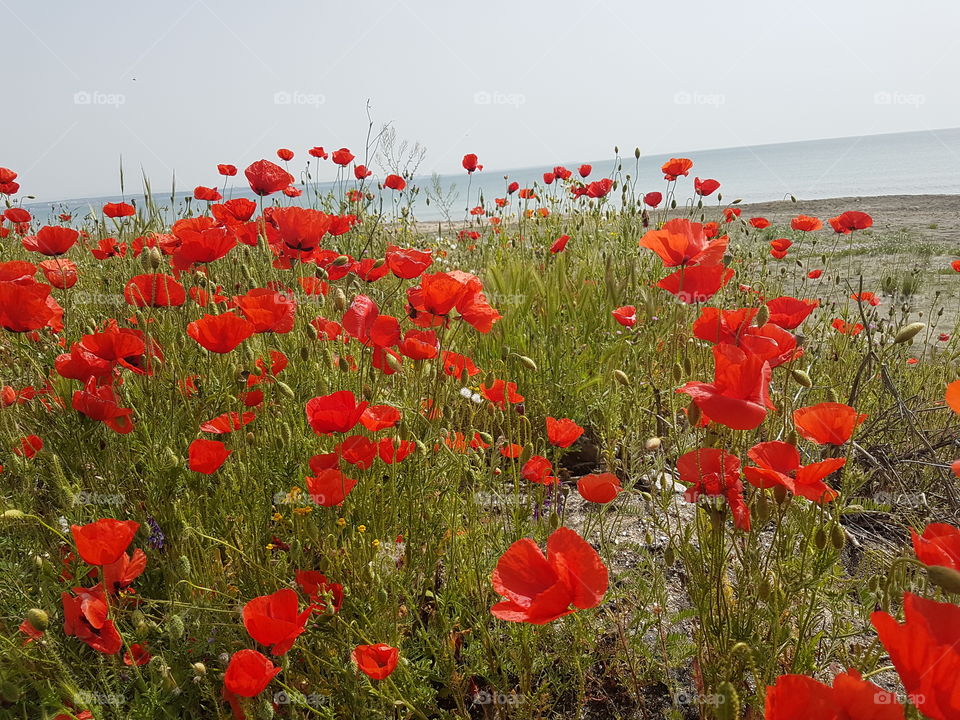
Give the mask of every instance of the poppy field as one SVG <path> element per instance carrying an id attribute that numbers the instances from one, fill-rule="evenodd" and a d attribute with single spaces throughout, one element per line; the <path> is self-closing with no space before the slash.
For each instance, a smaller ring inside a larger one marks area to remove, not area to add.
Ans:
<path id="1" fill-rule="evenodd" d="M 484 168 L 477 154 L 462 158 L 467 204 L 457 220 L 417 222 L 413 201 L 432 192 L 399 167 L 377 171 L 371 154 L 316 147 L 239 167 L 222 163 L 184 205 L 145 192 L 80 213 L 22 207 L 30 178 L 0 167 L 0 465 L 0 639 L 0 717 L 73 719 L 216 718 L 603 718 L 871 720 L 960 719 L 960 385 L 957 305 L 960 259 L 930 253 L 918 268 L 909 242 L 888 239 L 861 210 L 773 222 L 728 197 L 720 181 L 695 177 L 694 160 L 675 157 L 654 177 L 639 177 L 628 157 L 606 168 L 558 166 L 527 188 L 505 177 L 500 197 L 484 197 L 470 182 Z M 333 190 L 320 190 L 311 173 L 322 162 L 338 170 Z M 888 248 L 879 268 L 869 248 Z"/>

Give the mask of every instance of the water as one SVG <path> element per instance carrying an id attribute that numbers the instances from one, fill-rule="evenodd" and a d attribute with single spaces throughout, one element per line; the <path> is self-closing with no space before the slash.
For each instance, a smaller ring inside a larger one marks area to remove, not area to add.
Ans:
<path id="1" fill-rule="evenodd" d="M 679 180 L 678 199 L 693 195 L 692 177 L 715 178 L 721 182 L 721 192 L 727 201 L 739 198 L 748 203 L 778 200 L 792 194 L 799 199 L 910 194 L 960 194 L 960 128 L 940 130 L 820 140 L 641 156 L 638 169 L 630 149 L 621 161 L 624 172 L 639 178 L 638 189 L 643 192 L 665 189 L 660 166 L 671 157 L 689 157 L 695 161 L 689 178 Z M 468 180 L 465 172 L 438 177 L 445 194 L 453 187 L 450 215 L 455 220 L 463 219 L 466 207 L 478 204 L 481 193 L 489 209 L 495 197 L 505 197 L 507 182 L 516 181 L 524 188 L 542 182 L 542 174 L 552 170 L 552 165 L 508 170 L 487 168 L 472 175 L 469 201 L 466 195 Z M 119 200 L 119 195 L 26 205 L 40 218 L 52 210 L 82 215 L 107 203 Z M 433 184 L 430 176 L 420 176 L 412 182 L 423 189 L 414 204 L 414 216 L 421 220 L 441 220 L 444 214 L 436 202 L 426 203 L 426 192 Z M 577 169 L 584 161 L 594 166 L 588 181 L 613 175 L 617 165 L 614 159 L 561 162 L 577 176 Z M 254 197 L 246 187 L 228 188 L 228 196 Z M 334 189 L 334 183 L 319 183 L 321 193 Z M 384 208 L 390 208 L 392 192 L 384 192 Z M 156 202 L 169 204 L 169 195 L 156 194 Z M 191 193 L 178 193 L 177 204 Z M 557 193 L 556 184 L 546 192 Z"/>

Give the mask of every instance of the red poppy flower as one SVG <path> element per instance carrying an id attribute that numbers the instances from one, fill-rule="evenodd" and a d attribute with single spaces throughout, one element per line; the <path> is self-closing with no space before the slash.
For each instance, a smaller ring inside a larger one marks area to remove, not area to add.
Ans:
<path id="1" fill-rule="evenodd" d="M 334 507 L 342 504 L 346 497 L 356 485 L 357 481 L 344 475 L 339 469 L 333 468 L 320 470 L 314 477 L 306 477 L 306 483 L 309 495 L 315 504 L 325 507 Z"/>
<path id="2" fill-rule="evenodd" d="M 254 697 L 264 690 L 273 678 L 282 671 L 280 667 L 275 667 L 269 659 L 257 651 L 249 649 L 245 649 L 236 652 L 232 655 L 224 676 L 224 683 L 225 689 L 236 696 L 247 697 Z"/>
<path id="3" fill-rule="evenodd" d="M 864 292 L 860 293 L 852 293 L 849 297 L 859 303 L 867 303 L 872 306 L 876 306 L 880 305 L 882 301 L 872 292 Z"/>
<path id="4" fill-rule="evenodd" d="M 106 217 L 115 218 L 119 218 L 133 216 L 136 212 L 135 208 L 130 204 L 123 202 L 118 203 L 106 203 L 101 210 Z"/>
<path id="5" fill-rule="evenodd" d="M 549 185 L 553 183 L 555 179 L 555 174 L 551 172 L 544 172 L 543 175 L 543 180 L 545 184 Z"/>
<path id="6" fill-rule="evenodd" d="M 188 450 L 189 462 L 189 467 L 192 471 L 209 475 L 215 473 L 232 453 L 222 441 L 203 439 L 196 439 L 190 445 Z"/>
<path id="7" fill-rule="evenodd" d="M 357 403 L 354 392 L 343 390 L 324 396 L 314 397 L 306 403 L 306 413 L 307 419 L 314 433 L 318 435 L 348 432 L 354 428 L 370 403 L 363 401 Z"/>
<path id="8" fill-rule="evenodd" d="M 534 455 L 525 463 L 521 469 L 521 476 L 530 482 L 547 485 L 553 484 L 558 482 L 557 477 L 551 475 L 553 470 L 550 461 L 545 457 Z"/>
<path id="9" fill-rule="evenodd" d="M 545 421 L 548 438 L 550 444 L 560 448 L 568 448 L 583 434 L 584 428 L 567 418 L 557 419 L 548 416 Z"/>
<path id="10" fill-rule="evenodd" d="M 506 382 L 501 379 L 495 379 L 492 384 L 488 387 L 485 383 L 481 383 L 480 390 L 484 397 L 497 407 L 505 409 L 507 403 L 516 404 L 524 401 L 524 397 L 517 392 L 517 385 L 513 382 Z"/>
<path id="11" fill-rule="evenodd" d="M 256 414 L 253 412 L 246 412 L 242 413 L 234 412 L 229 412 L 220 415 L 205 422 L 200 425 L 200 430 L 204 432 L 218 434 L 227 434 L 235 431 L 241 429 L 256 419 Z"/>
<path id="12" fill-rule="evenodd" d="M 776 259 L 781 259 L 785 258 L 789 249 L 793 243 L 789 239 L 783 238 L 779 238 L 769 242 L 771 249 L 769 254 Z"/>
<path id="13" fill-rule="evenodd" d="M 8 168 L 0 167 L 0 184 L 7 184 L 12 182 L 18 177 L 18 173 Z"/>
<path id="14" fill-rule="evenodd" d="M 147 557 L 143 550 L 136 548 L 132 554 L 122 553 L 118 559 L 112 563 L 102 566 L 103 578 L 103 586 L 110 594 L 115 594 L 127 588 L 144 572 L 147 562 Z"/>
<path id="15" fill-rule="evenodd" d="M 443 368 L 445 373 L 453 377 L 461 378 L 466 371 L 467 377 L 473 377 L 481 372 L 470 357 L 449 351 L 442 351 Z"/>
<path id="16" fill-rule="evenodd" d="M 403 279 L 412 279 L 418 277 L 431 266 L 433 260 L 432 251 L 428 250 L 423 251 L 410 248 L 401 248 L 394 245 L 388 245 L 385 254 L 387 264 L 391 272 L 397 277 Z"/>
<path id="17" fill-rule="evenodd" d="M 120 651 L 123 645 L 123 641 L 113 622 L 108 616 L 108 608 L 102 587 L 98 586 L 89 589 L 78 587 L 73 589 L 74 596 L 66 592 L 61 593 L 64 617 L 64 631 L 66 635 L 76 637 L 93 649 L 103 654 L 112 655 Z"/>
<path id="18" fill-rule="evenodd" d="M 226 228 L 218 227 L 212 227 L 199 230 L 184 229 L 177 232 L 177 236 L 180 240 L 180 244 L 174 251 L 171 259 L 175 268 L 179 270 L 187 270 L 192 264 L 213 262 L 226 256 L 237 244 L 237 236 Z"/>
<path id="19" fill-rule="evenodd" d="M 476 154 L 471 153 L 464 155 L 462 162 L 462 166 L 468 173 L 472 173 L 478 170 L 482 170 L 482 165 L 478 165 L 478 158 Z"/>
<path id="20" fill-rule="evenodd" d="M 659 281 L 657 286 L 676 296 L 682 303 L 691 304 L 707 302 L 721 289 L 727 284 L 734 274 L 734 270 L 721 265 L 698 265 L 683 267 Z"/>
<path id="21" fill-rule="evenodd" d="M 119 434 L 126 434 L 132 431 L 134 426 L 131 419 L 132 409 L 120 407 L 112 385 L 97 385 L 96 378 L 92 377 L 86 381 L 85 389 L 75 391 L 72 398 L 72 405 L 73 409 L 94 420 L 102 422 Z"/>
<path id="22" fill-rule="evenodd" d="M 691 486 L 685 491 L 684 496 L 688 502 L 696 503 L 701 495 L 720 496 L 726 499 L 732 513 L 735 527 L 749 533 L 750 527 L 750 512 L 742 496 L 743 488 L 740 479 L 740 459 L 719 448 L 702 448 L 687 453 L 678 458 L 677 465 L 680 481 Z"/>
<path id="23" fill-rule="evenodd" d="M 506 599 L 491 607 L 491 614 L 503 620 L 536 624 L 545 624 L 579 609 L 588 609 L 598 606 L 605 595 L 608 584 L 608 571 L 598 553 L 575 531 L 561 526 L 548 539 L 546 556 L 532 539 L 525 538 L 513 543 L 500 558 L 492 575 L 492 583 L 495 591 Z"/>
<path id="24" fill-rule="evenodd" d="M 611 473 L 601 473 L 599 474 L 588 474 L 579 479 L 577 485 L 578 491 L 585 500 L 596 503 L 609 503 L 623 491 L 618 477 Z"/>
<path id="25" fill-rule="evenodd" d="M 818 279 L 822 276 L 823 272 L 821 269 L 815 269 L 807 272 L 807 278 L 812 279 Z"/>
<path id="26" fill-rule="evenodd" d="M 591 174 L 592 170 L 592 166 L 589 164 L 582 164 L 578 170 L 579 175 L 583 178 L 587 177 Z"/>
<path id="27" fill-rule="evenodd" d="M 815 217 L 806 216 L 801 214 L 791 220 L 791 229 L 807 232 L 819 230 L 823 227 L 822 221 Z"/>
<path id="28" fill-rule="evenodd" d="M 710 419 L 737 430 L 755 429 L 764 421 L 770 403 L 768 395 L 771 372 L 769 362 L 729 344 L 718 344 L 713 347 L 715 370 L 714 383 L 691 381 L 676 391 L 690 396 L 702 412 Z"/>
<path id="29" fill-rule="evenodd" d="M 360 435 L 352 435 L 336 445 L 333 450 L 339 458 L 363 470 L 370 469 L 379 449 L 369 438 Z"/>
<path id="30" fill-rule="evenodd" d="M 370 645 L 359 645 L 353 651 L 351 657 L 358 669 L 372 679 L 381 680 L 389 676 L 395 670 L 399 657 L 399 650 L 389 645 L 381 643 Z"/>
<path id="31" fill-rule="evenodd" d="M 632 305 L 625 305 L 617 308 L 611 312 L 614 319 L 620 324 L 626 327 L 632 327 L 637 323 L 636 311 L 636 307 Z"/>
<path id="32" fill-rule="evenodd" d="M 301 254 L 309 253 L 318 248 L 324 235 L 330 231 L 334 217 L 317 210 L 292 206 L 292 207 L 272 209 L 268 217 L 269 221 L 279 232 L 280 247 L 284 254 L 299 258 Z"/>
<path id="33" fill-rule="evenodd" d="M 208 351 L 224 354 L 232 351 L 242 342 L 256 332 L 254 324 L 232 312 L 228 312 L 218 315 L 205 315 L 199 319 L 188 324 L 187 329 L 187 334 Z"/>
<path id="34" fill-rule="evenodd" d="M 692 326 L 693 335 L 698 338 L 714 344 L 723 343 L 738 345 L 745 332 L 751 325 L 758 311 L 756 308 L 748 308 L 733 310 L 724 310 L 713 307 L 705 307 Z"/>
<path id="35" fill-rule="evenodd" d="M 904 623 L 900 624 L 886 612 L 873 612 L 871 620 L 911 700 L 925 717 L 935 720 L 954 720 L 960 716 L 960 694 L 956 680 L 960 673 L 960 606 L 949 603 L 940 603 L 904 593 Z"/>
<path id="36" fill-rule="evenodd" d="M 124 298 L 126 303 L 138 307 L 171 307 L 184 305 L 186 298 L 186 294 L 183 286 L 172 276 L 161 274 L 143 274 L 135 276 L 128 281 L 124 289 Z"/>
<path id="37" fill-rule="evenodd" d="M 401 176 L 394 174 L 388 174 L 384 181 L 384 186 L 391 189 L 391 190 L 400 191 L 404 190 L 406 186 L 406 181 Z"/>
<path id="38" fill-rule="evenodd" d="M 295 591 L 287 587 L 269 595 L 256 597 L 245 604 L 242 613 L 244 626 L 251 637 L 260 644 L 270 646 L 272 655 L 281 656 L 290 650 L 294 642 L 304 631 L 306 623 L 311 613 L 311 608 L 307 607 L 302 613 L 298 613 L 298 597 Z"/>
<path id="39" fill-rule="evenodd" d="M 818 503 L 829 502 L 837 497 L 837 492 L 824 483 L 823 479 L 845 465 L 847 458 L 831 458 L 805 466 L 801 465 L 800 454 L 794 445 L 778 441 L 770 441 L 754 445 L 748 452 L 748 456 L 757 466 L 744 467 L 744 475 L 757 488 L 768 488 L 781 485 L 792 493 Z"/>
<path id="40" fill-rule="evenodd" d="M 947 385 L 945 393 L 945 401 L 948 407 L 956 413 L 960 414 L 960 380 L 951 382 Z"/>
<path id="41" fill-rule="evenodd" d="M 554 166 L 553 173 L 555 177 L 561 180 L 568 180 L 572 176 L 572 172 L 566 168 L 562 166 Z"/>
<path id="42" fill-rule="evenodd" d="M 924 565 L 948 567 L 960 572 L 960 529 L 951 525 L 943 523 L 931 523 L 926 526 L 922 535 L 918 535 L 911 527 L 911 534 L 914 551 L 917 557 Z"/>
<path id="43" fill-rule="evenodd" d="M 108 565 L 118 560 L 126 550 L 139 528 L 139 523 L 132 521 L 122 521 L 111 518 L 105 518 L 83 526 L 71 525 L 71 532 L 79 555 L 87 564 L 98 566 Z"/>
<path id="44" fill-rule="evenodd" d="M 669 181 L 675 181 L 680 176 L 687 176 L 693 165 L 693 160 L 682 158 L 672 158 L 660 168 L 664 174 L 664 178 Z"/>
<path id="45" fill-rule="evenodd" d="M 20 438 L 13 450 L 14 454 L 29 459 L 35 457 L 39 451 L 43 449 L 44 445 L 43 441 L 38 435 L 31 435 Z"/>
<path id="46" fill-rule="evenodd" d="M 793 418 L 797 430 L 801 436 L 820 445 L 828 444 L 841 445 L 849 441 L 855 428 L 861 424 L 867 418 L 867 414 L 859 414 L 851 407 L 845 404 L 833 402 L 825 402 L 817 405 L 800 408 L 794 411 Z"/>
<path id="47" fill-rule="evenodd" d="M 308 154 L 314 157 L 321 159 L 328 159 L 328 154 L 322 146 L 316 146 L 308 150 Z"/>
<path id="48" fill-rule="evenodd" d="M 645 193 L 643 198 L 644 204 L 654 209 L 659 206 L 663 199 L 662 193 L 656 191 Z"/>
<path id="49" fill-rule="evenodd" d="M 235 176 L 238 171 L 236 166 L 229 164 L 218 164 L 217 167 L 219 174 L 223 176 Z"/>
<path id="50" fill-rule="evenodd" d="M 29 262 L 18 260 L 10 260 L 12 261 L 0 262 L 0 282 L 28 280 L 34 277 L 38 267 Z"/>
<path id="51" fill-rule="evenodd" d="M 519 183 L 515 181 L 508 184 L 507 193 L 512 194 L 519 189 Z M 960 263 L 960 261 L 956 262 Z"/>
<path id="52" fill-rule="evenodd" d="M 872 226 L 873 222 L 871 216 L 866 213 L 858 211 L 846 211 L 840 215 L 829 219 L 828 221 L 836 233 L 841 234 L 849 234 L 854 231 L 859 230 L 866 229 Z"/>
<path id="53" fill-rule="evenodd" d="M 755 217 L 748 220 L 749 224 L 753 227 L 757 229 L 764 229 L 770 226 L 770 221 L 765 218 L 761 217 Z"/>
<path id="54" fill-rule="evenodd" d="M 727 249 L 729 239 L 725 237 L 710 241 L 704 231 L 704 225 L 679 218 L 668 221 L 659 229 L 648 231 L 639 242 L 639 246 L 652 250 L 662 259 L 664 267 L 672 267 L 694 265 L 716 265 L 721 262 Z"/>
<path id="55" fill-rule="evenodd" d="M 281 191 L 295 182 L 295 177 L 278 165 L 262 158 L 248 166 L 245 170 L 245 175 L 253 192 L 260 196 L 266 196 Z"/>
<path id="56" fill-rule="evenodd" d="M 280 292 L 264 288 L 254 288 L 245 295 L 232 298 L 234 302 L 247 320 L 252 324 L 256 333 L 271 332 L 281 334 L 290 332 L 294 328 L 296 304 L 292 293 Z"/>
<path id="57" fill-rule="evenodd" d="M 27 281 L 9 282 L 0 280 L 0 326 L 12 332 L 28 332 L 40 329 L 53 321 L 57 313 L 51 305 L 51 286 L 41 283 L 37 283 L 31 279 Z M 59 305 L 53 304 L 59 310 Z"/>
<path id="58" fill-rule="evenodd" d="M 354 160 L 355 156 L 346 148 L 340 148 L 332 153 L 332 159 L 335 164 L 344 167 Z"/>
<path id="59" fill-rule="evenodd" d="M 27 250 L 49 256 L 57 256 L 66 253 L 75 243 L 79 236 L 79 232 L 71 228 L 59 226 L 44 226 L 33 236 L 24 236 L 22 240 L 23 247 Z"/>
<path id="60" fill-rule="evenodd" d="M 775 685 L 767 687 L 765 712 L 765 720 L 904 720 L 904 710 L 894 694 L 861 678 L 857 671 L 852 669 L 835 676 L 832 687 L 822 684 L 810 677 L 799 675 L 783 675 L 777 678 Z"/>
<path id="61" fill-rule="evenodd" d="M 386 464 L 392 464 L 401 462 L 407 457 L 414 452 L 417 446 L 415 442 L 411 441 L 396 440 L 392 438 L 382 438 L 378 444 L 378 453 L 381 460 Z"/>
<path id="62" fill-rule="evenodd" d="M 218 189 L 213 187 L 197 186 L 194 190 L 194 198 L 201 201 L 212 202 L 218 202 L 223 199 Z"/>
<path id="63" fill-rule="evenodd" d="M 783 296 L 769 300 L 765 303 L 769 310 L 769 321 L 787 330 L 795 329 L 806 319 L 819 304 L 818 301 Z"/>
<path id="64" fill-rule="evenodd" d="M 130 647 L 124 654 L 123 659 L 124 664 L 128 666 L 142 666 L 148 663 L 152 657 L 146 645 L 138 643 L 134 643 Z"/>
<path id="65" fill-rule="evenodd" d="M 720 183 L 714 179 L 706 179 L 702 180 L 698 177 L 695 177 L 694 184 L 694 189 L 696 194 L 702 197 L 706 197 L 714 193 L 720 187 Z"/>
<path id="66" fill-rule="evenodd" d="M 359 164 L 354 167 L 354 175 L 357 180 L 362 180 L 372 175 L 372 171 L 369 170 L 364 164 Z"/>
<path id="67" fill-rule="evenodd" d="M 24 224 L 29 223 L 32 219 L 31 214 L 25 209 L 18 207 L 14 207 L 8 208 L 1 215 L 12 224 Z"/>
<path id="68" fill-rule="evenodd" d="M 330 596 L 331 606 L 334 613 L 339 612 L 343 602 L 343 586 L 337 583 L 333 583 L 328 580 L 327 576 L 317 571 L 307 570 L 296 570 L 295 575 L 295 582 L 310 599 L 314 608 L 322 612 L 327 608 L 327 596 Z"/>
<path id="69" fill-rule="evenodd" d="M 569 235 L 563 235 L 556 239 L 550 248 L 550 253 L 555 254 L 564 251 L 570 239 Z"/>
<path id="70" fill-rule="evenodd" d="M 959 272 L 960 272 L 960 260 L 955 260 L 951 262 L 951 266 L 954 271 Z"/>
<path id="71" fill-rule="evenodd" d="M 281 148 L 277 150 L 277 157 L 284 161 L 288 161 L 292 160 L 294 156 L 294 152 L 292 150 L 285 148 Z"/>
<path id="72" fill-rule="evenodd" d="M 59 289 L 68 289 L 74 286 L 78 280 L 78 273 L 76 264 L 72 261 L 66 258 L 57 258 L 43 261 L 39 265 L 40 269 L 42 270 L 47 281 L 53 286 Z"/>
<path id="73" fill-rule="evenodd" d="M 439 352 L 439 343 L 435 332 L 431 330 L 418 330 L 410 329 L 404 335 L 403 340 L 399 343 L 398 348 L 401 353 L 407 357 L 414 360 L 422 360 L 436 358 Z"/>

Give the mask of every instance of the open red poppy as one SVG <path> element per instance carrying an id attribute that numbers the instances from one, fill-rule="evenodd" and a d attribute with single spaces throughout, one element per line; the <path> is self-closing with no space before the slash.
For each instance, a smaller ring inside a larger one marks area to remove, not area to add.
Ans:
<path id="1" fill-rule="evenodd" d="M 83 560 L 91 565 L 101 566 L 110 564 L 118 560 L 128 547 L 139 527 L 139 523 L 132 521 L 122 521 L 111 518 L 105 518 L 86 525 L 71 525 L 71 531 L 78 553 Z"/>
<path id="2" fill-rule="evenodd" d="M 272 594 L 254 598 L 245 604 L 242 613 L 244 626 L 252 638 L 260 644 L 270 646 L 272 655 L 281 656 L 290 650 L 294 642 L 304 631 L 306 623 L 311 613 L 311 608 L 307 607 L 303 612 L 298 612 L 299 599 L 295 590 L 284 588 Z"/>
<path id="3" fill-rule="evenodd" d="M 381 680 L 389 676 L 395 670 L 399 657 L 399 649 L 386 644 L 380 643 L 368 645 L 359 645 L 353 650 L 351 656 L 353 661 L 358 669 L 372 679 Z"/>
<path id="4" fill-rule="evenodd" d="M 232 312 L 227 312 L 219 315 L 205 315 L 199 319 L 188 324 L 187 329 L 187 334 L 203 347 L 209 351 L 221 354 L 229 353 L 255 332 L 255 326 L 245 318 L 239 316 Z"/>

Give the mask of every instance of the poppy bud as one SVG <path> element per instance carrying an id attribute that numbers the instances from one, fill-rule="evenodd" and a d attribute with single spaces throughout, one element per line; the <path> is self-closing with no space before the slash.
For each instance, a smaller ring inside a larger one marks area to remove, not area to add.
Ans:
<path id="1" fill-rule="evenodd" d="M 880 588 L 880 578 L 876 575 L 872 575 L 868 582 L 868 588 L 872 593 L 876 593 Z"/>
<path id="2" fill-rule="evenodd" d="M 317 279 L 324 280 L 328 279 L 329 275 L 326 269 L 318 266 L 315 270 L 314 274 Z M 321 299 L 324 297 L 322 295 L 317 297 Z"/>
<path id="3" fill-rule="evenodd" d="M 831 387 L 827 389 L 827 394 L 829 401 L 834 402 L 839 402 L 839 396 L 835 389 Z"/>
<path id="4" fill-rule="evenodd" d="M 618 369 L 613 371 L 613 376 L 616 381 L 622 386 L 627 387 L 630 385 L 630 380 L 629 375 Z"/>
<path id="5" fill-rule="evenodd" d="M 182 618 L 177 615 L 173 615 L 166 621 L 165 630 L 170 639 L 176 641 L 181 639 L 185 632 L 185 626 Z M 180 559 L 185 559 L 182 555 Z M 159 658 L 154 658 L 155 660 Z"/>
<path id="6" fill-rule="evenodd" d="M 3 512 L 0 518 L 7 519 L 12 519 L 16 520 L 24 518 L 25 514 L 21 510 L 17 509 L 10 509 Z"/>
<path id="7" fill-rule="evenodd" d="M 949 567 L 937 565 L 932 565 L 927 567 L 927 575 L 930 582 L 946 592 L 950 594 L 960 594 L 960 572 Z"/>
<path id="8" fill-rule="evenodd" d="M 785 441 L 791 444 L 796 445 L 798 442 L 798 436 L 797 432 L 792 428 L 785 436 Z"/>
<path id="9" fill-rule="evenodd" d="M 753 505 L 752 514 L 760 525 L 765 525 L 770 516 L 770 506 L 765 493 L 757 493 Z"/>
<path id="10" fill-rule="evenodd" d="M 644 445 L 645 450 L 650 451 L 656 451 L 661 447 L 662 443 L 661 437 L 656 437 L 651 437 L 645 440 Z"/>
<path id="11" fill-rule="evenodd" d="M 664 560 L 667 566 L 670 567 L 674 564 L 675 560 L 675 552 L 672 545 L 668 545 L 664 551 Z"/>
<path id="12" fill-rule="evenodd" d="M 518 459 L 522 463 L 526 463 L 530 458 L 533 454 L 533 448 L 531 444 L 527 442 L 524 446 Z"/>
<path id="13" fill-rule="evenodd" d="M 915 322 L 907 325 L 899 330 L 894 337 L 894 343 L 897 344 L 912 342 L 916 335 L 920 333 L 926 326 L 924 323 L 919 322 Z"/>
<path id="14" fill-rule="evenodd" d="M 491 445 L 493 444 L 493 437 L 488 433 L 481 431 L 476 432 L 484 442 Z"/>
<path id="15" fill-rule="evenodd" d="M 538 368 L 534 360 L 526 356 L 518 356 L 521 363 L 527 368 L 532 371 L 536 372 Z"/>
<path id="16" fill-rule="evenodd" d="M 693 402 L 688 405 L 687 412 L 687 416 L 691 426 L 696 426 L 700 422 L 702 415 L 700 408 Z"/>
<path id="17" fill-rule="evenodd" d="M 0 683 L 0 703 L 11 705 L 18 702 L 21 696 L 20 689 L 12 683 L 8 682 Z"/>
<path id="18" fill-rule="evenodd" d="M 41 632 L 45 631 L 49 626 L 49 616 L 43 609 L 33 608 L 26 613 L 25 620 L 35 629 Z"/>
<path id="19" fill-rule="evenodd" d="M 808 388 L 812 387 L 812 381 L 808 373 L 802 370 L 795 369 L 791 369 L 790 373 L 794 380 L 803 387 Z"/>
<path id="20" fill-rule="evenodd" d="M 839 550 L 844 547 L 846 540 L 846 533 L 842 526 L 838 523 L 831 524 L 830 533 L 830 537 L 831 543 L 835 549 Z"/>
<path id="21" fill-rule="evenodd" d="M 255 435 L 252 432 L 248 431 L 245 436 L 246 443 L 249 445 L 254 445 L 256 441 Z"/>
<path id="22" fill-rule="evenodd" d="M 693 367 L 692 362 L 689 356 L 685 356 L 683 362 L 683 368 L 686 375 L 690 375 L 693 371 Z"/>
<path id="23" fill-rule="evenodd" d="M 348 361 L 343 357 L 339 357 L 337 363 L 338 369 L 343 372 L 349 371 L 350 367 Z M 392 356 L 388 354 L 387 357 L 389 360 Z"/>
<path id="24" fill-rule="evenodd" d="M 717 720 L 736 720 L 741 717 L 739 696 L 734 686 L 730 682 L 726 681 L 718 686 L 717 690 L 719 697 L 716 712 Z"/>
<path id="25" fill-rule="evenodd" d="M 386 353 L 385 357 L 385 361 L 388 366 L 395 372 L 400 372 L 402 369 L 401 361 L 390 353 Z"/>
<path id="26" fill-rule="evenodd" d="M 641 155 L 639 147 L 638 146 L 635 150 L 634 155 L 635 155 L 635 159 L 639 160 L 639 159 Z"/>
<path id="27" fill-rule="evenodd" d="M 739 642 L 734 645 L 730 652 L 731 657 L 736 657 L 742 659 L 745 665 L 752 671 L 756 672 L 756 658 L 754 653 L 750 646 L 744 642 Z"/>
<path id="28" fill-rule="evenodd" d="M 684 376 L 684 372 L 683 368 L 679 363 L 675 363 L 673 367 L 673 377 L 674 381 L 679 382 Z"/>
<path id="29" fill-rule="evenodd" d="M 282 381 L 276 381 L 276 386 L 280 391 L 284 395 L 291 399 L 294 399 L 295 395 L 293 390 L 289 385 Z"/>
<path id="30" fill-rule="evenodd" d="M 135 636 L 141 640 L 146 639 L 151 633 L 151 625 L 145 621 L 141 621 L 133 623 Z"/>
<path id="31" fill-rule="evenodd" d="M 773 489 L 774 493 L 774 497 L 776 501 L 779 505 L 783 505 L 788 499 L 788 491 L 784 486 L 780 485 L 776 485 Z"/>
<path id="32" fill-rule="evenodd" d="M 770 580 L 767 578 L 763 578 L 760 582 L 757 589 L 759 598 L 765 602 L 771 597 L 772 587 Z"/>
<path id="33" fill-rule="evenodd" d="M 192 570 L 190 561 L 188 557 L 184 555 L 180 555 L 178 559 L 179 571 L 182 576 L 186 576 L 190 575 Z"/>
<path id="34" fill-rule="evenodd" d="M 172 469 L 180 465 L 180 459 L 172 449 L 166 446 L 164 453 L 163 460 L 163 469 Z"/>
<path id="35" fill-rule="evenodd" d="M 333 300 L 333 306 L 336 311 L 341 313 L 345 311 L 347 307 L 347 302 L 346 295 L 340 287 L 334 289 Z"/>
<path id="36" fill-rule="evenodd" d="M 758 309 L 755 318 L 757 326 L 762 326 L 768 323 L 770 316 L 770 311 L 768 305 L 761 305 Z"/>
<path id="37" fill-rule="evenodd" d="M 825 531 L 823 526 L 817 527 L 814 537 L 814 544 L 818 550 L 822 550 L 826 547 L 827 541 L 827 535 Z"/>
<path id="38" fill-rule="evenodd" d="M 340 255 L 336 258 L 335 258 L 331 264 L 336 267 L 341 267 L 347 264 L 351 261 L 349 257 L 345 255 Z"/>
<path id="39" fill-rule="evenodd" d="M 484 379 L 483 384 L 488 387 L 492 387 L 496 380 L 495 374 L 489 370 Z"/>

